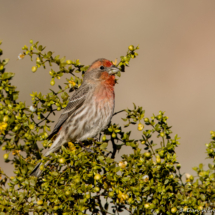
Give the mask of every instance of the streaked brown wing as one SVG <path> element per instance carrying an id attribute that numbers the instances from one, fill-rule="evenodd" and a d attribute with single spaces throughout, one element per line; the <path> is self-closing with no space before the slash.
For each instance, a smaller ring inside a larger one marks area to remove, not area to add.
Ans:
<path id="1" fill-rule="evenodd" d="M 87 94 L 89 90 L 89 87 L 86 85 L 84 84 L 83 83 L 79 89 L 78 88 L 70 99 L 69 102 L 61 115 L 58 120 L 52 132 L 48 137 L 47 139 L 51 139 L 60 129 L 64 123 L 68 118 L 70 116 L 77 110 L 82 106 L 86 98 Z"/>

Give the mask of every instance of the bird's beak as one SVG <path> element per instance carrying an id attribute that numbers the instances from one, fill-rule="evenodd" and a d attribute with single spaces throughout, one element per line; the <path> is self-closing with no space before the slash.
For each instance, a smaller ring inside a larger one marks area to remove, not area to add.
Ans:
<path id="1" fill-rule="evenodd" d="M 109 71 L 110 76 L 111 75 L 115 74 L 120 71 L 117 67 L 113 65 L 113 67 L 112 65 Z"/>

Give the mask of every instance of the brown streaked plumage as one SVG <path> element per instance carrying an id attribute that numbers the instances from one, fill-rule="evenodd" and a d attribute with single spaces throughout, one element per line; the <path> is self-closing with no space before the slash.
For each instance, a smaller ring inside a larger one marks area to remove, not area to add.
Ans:
<path id="1" fill-rule="evenodd" d="M 59 118 L 52 132 L 47 139 L 51 139 L 55 135 L 57 136 L 52 145 L 44 155 L 45 156 L 49 156 L 53 152 L 59 150 L 62 145 L 67 142 L 72 141 L 78 142 L 80 143 L 88 138 L 92 138 L 99 134 L 103 130 L 107 127 L 110 122 L 113 115 L 115 102 L 115 96 L 114 92 L 115 78 L 114 74 L 119 71 L 109 60 L 102 58 L 93 62 L 85 74 L 82 85 L 77 90 L 70 99 L 68 104 Z M 31 175 L 38 177 L 42 172 L 39 167 L 40 167 L 41 163 L 38 163 L 34 170 L 32 171 Z"/>

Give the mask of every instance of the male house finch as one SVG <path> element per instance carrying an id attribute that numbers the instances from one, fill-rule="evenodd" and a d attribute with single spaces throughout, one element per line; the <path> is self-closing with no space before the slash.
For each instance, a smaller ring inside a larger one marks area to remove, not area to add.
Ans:
<path id="1" fill-rule="evenodd" d="M 48 139 L 51 139 L 56 133 L 57 135 L 52 145 L 44 155 L 47 156 L 51 153 L 59 150 L 62 145 L 67 142 L 71 141 L 75 141 L 81 143 L 83 141 L 94 137 L 107 127 L 110 122 L 113 115 L 115 102 L 115 96 L 114 92 L 115 78 L 114 74 L 120 70 L 112 64 L 109 60 L 102 58 L 93 62 L 92 64 L 86 72 L 84 76 L 82 85 L 77 90 L 70 99 L 68 104 L 61 115 Z M 40 167 L 41 163 L 38 163 L 32 172 L 31 175 L 38 177 L 42 172 L 39 167 Z"/>

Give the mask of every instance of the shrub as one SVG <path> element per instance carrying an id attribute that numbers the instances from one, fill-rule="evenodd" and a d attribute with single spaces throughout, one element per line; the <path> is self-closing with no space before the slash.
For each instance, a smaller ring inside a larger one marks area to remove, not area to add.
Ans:
<path id="1" fill-rule="evenodd" d="M 167 123 L 168 117 L 161 111 L 149 118 L 145 117 L 145 111 L 134 104 L 133 109 L 126 109 L 118 112 L 123 114 L 124 127 L 129 127 L 133 125 L 139 130 L 142 135 L 141 139 L 130 139 L 131 131 L 125 132 L 122 125 L 111 123 L 108 128 L 99 135 L 99 139 L 90 139 L 84 143 L 92 149 L 94 153 L 88 152 L 75 143 L 70 142 L 63 146 L 60 152 L 52 153 L 50 157 L 43 157 L 43 174 L 38 178 L 29 175 L 32 170 L 42 157 L 42 151 L 50 146 L 51 142 L 46 139 L 52 122 L 52 115 L 66 107 L 69 97 L 68 93 L 80 87 L 83 76 L 88 67 L 83 65 L 78 61 L 66 60 L 65 57 L 53 56 L 53 51 L 45 52 L 45 47 L 31 41 L 30 47 L 24 46 L 23 51 L 19 56 L 20 59 L 30 56 L 31 60 L 36 59 L 36 65 L 32 68 L 32 72 L 36 72 L 39 67 L 46 69 L 48 64 L 51 68 L 49 72 L 52 86 L 65 74 L 71 74 L 71 78 L 67 80 L 64 86 L 60 86 L 58 91 L 51 90 L 46 96 L 39 92 L 32 92 L 32 104 L 29 108 L 24 102 L 18 101 L 19 91 L 10 83 L 15 74 L 6 72 L 5 67 L 9 61 L 8 59 L 0 60 L 0 134 L 0 144 L 5 152 L 4 157 L 5 161 L 14 165 L 14 177 L 7 176 L 1 168 L 0 172 L 1 176 L 0 183 L 0 215 L 11 214 L 28 214 L 32 211 L 34 215 L 45 214 L 79 214 L 118 214 L 124 211 L 131 214 L 200 214 L 205 210 L 214 209 L 215 185 L 214 164 L 210 164 L 208 170 L 204 170 L 202 164 L 194 168 L 197 173 L 196 179 L 191 175 L 186 174 L 186 181 L 182 181 L 181 167 L 177 160 L 175 149 L 179 144 L 177 135 L 173 138 L 171 128 Z M 138 47 L 129 46 L 126 56 L 121 56 L 120 62 L 115 64 L 122 72 L 129 63 L 131 59 L 136 57 Z M 212 141 L 206 145 L 208 157 L 214 162 L 215 132 L 211 132 Z M 115 160 L 116 153 L 126 146 L 129 155 L 122 155 L 120 163 Z M 109 143 L 112 147 L 111 152 L 106 149 Z M 38 143 L 42 142 L 43 148 L 39 148 Z M 54 70 L 53 65 L 59 69 Z M 120 71 L 116 76 L 121 76 Z M 0 50 L 0 56 L 4 52 Z"/>

